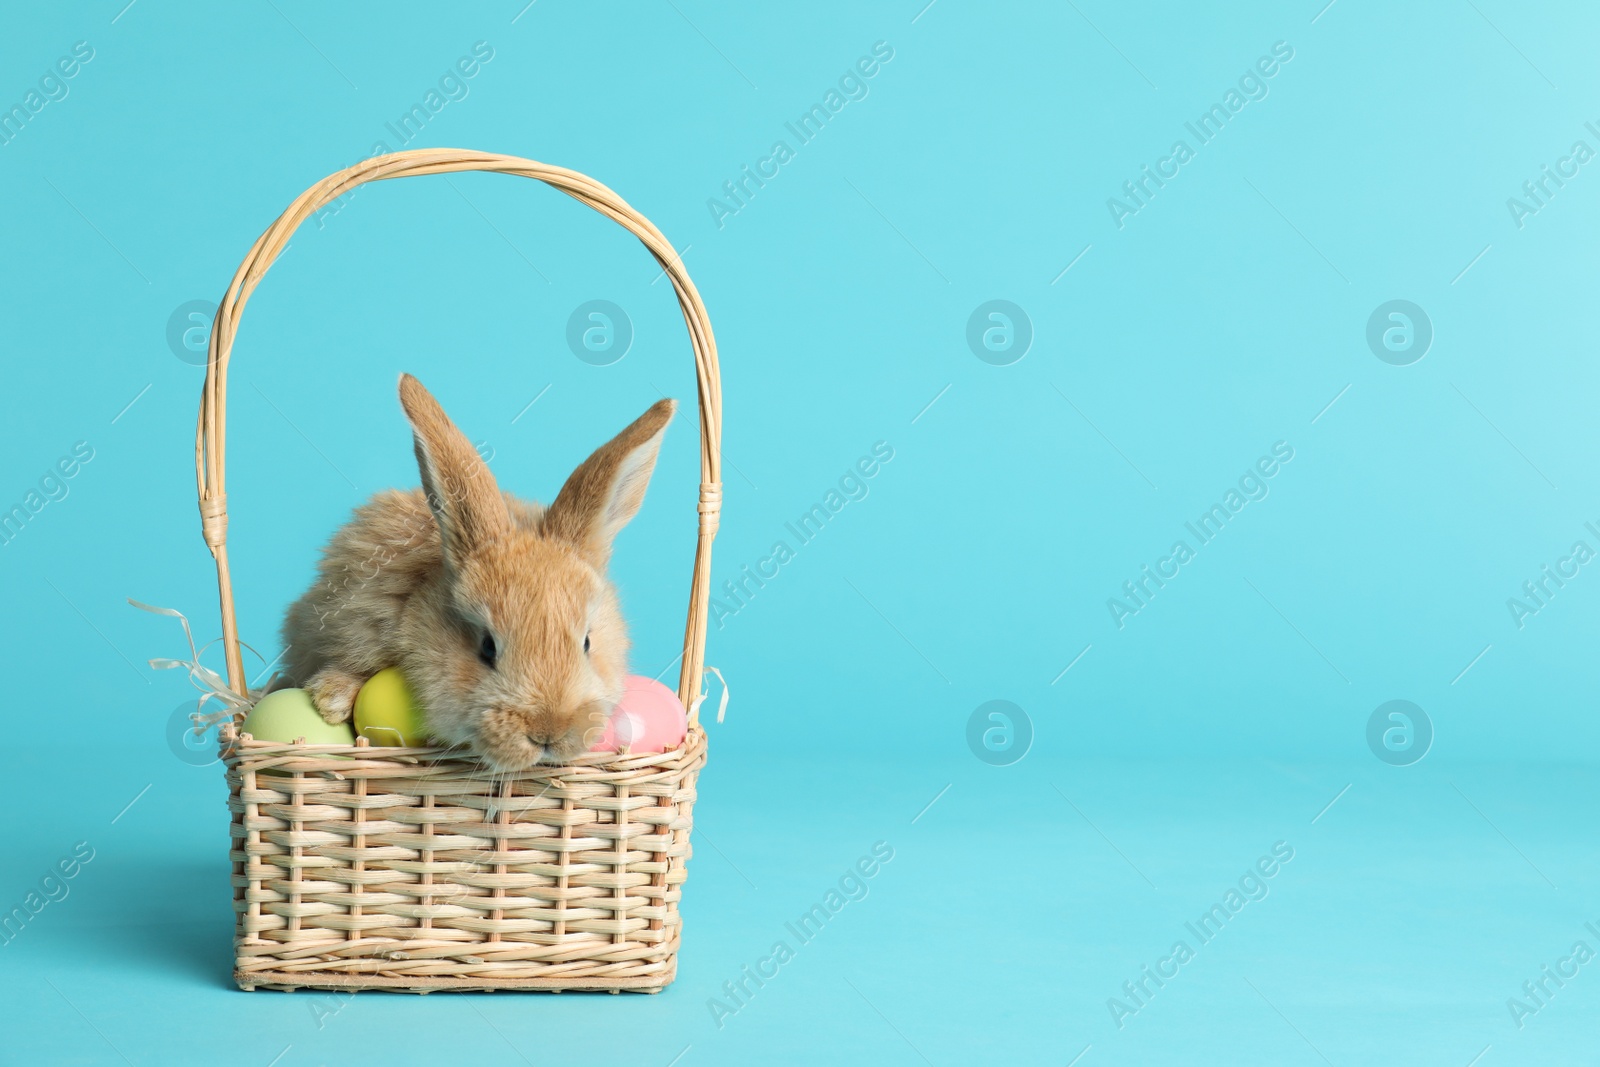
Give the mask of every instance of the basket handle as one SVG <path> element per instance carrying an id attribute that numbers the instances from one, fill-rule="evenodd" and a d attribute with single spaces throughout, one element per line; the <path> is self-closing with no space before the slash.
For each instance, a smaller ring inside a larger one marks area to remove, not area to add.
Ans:
<path id="1" fill-rule="evenodd" d="M 609 188 L 580 173 L 518 157 L 459 149 L 442 148 L 400 151 L 375 157 L 321 180 L 301 194 L 256 241 L 233 278 L 217 310 L 212 331 L 196 436 L 196 473 L 203 536 L 216 562 L 224 644 L 229 686 L 243 697 L 248 695 L 237 626 L 226 539 L 228 521 L 225 485 L 226 375 L 235 336 L 247 300 L 301 223 L 323 206 L 365 182 L 412 176 L 480 170 L 538 179 L 607 216 L 637 236 L 670 277 L 687 325 L 696 364 L 700 437 L 699 527 L 678 687 L 678 698 L 691 709 L 701 686 L 710 594 L 710 556 L 721 508 L 720 446 L 721 430 L 721 389 L 716 347 L 706 308 L 671 244 L 654 225 Z"/>

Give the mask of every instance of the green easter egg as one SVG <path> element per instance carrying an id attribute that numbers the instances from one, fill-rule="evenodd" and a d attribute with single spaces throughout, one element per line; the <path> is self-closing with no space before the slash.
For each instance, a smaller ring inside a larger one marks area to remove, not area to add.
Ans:
<path id="1" fill-rule="evenodd" d="M 428 744 L 428 733 L 424 714 L 409 684 L 400 670 L 392 667 L 378 672 L 360 690 L 355 701 L 354 716 L 356 732 L 374 745 L 392 747 L 419 747 Z"/>
<path id="2" fill-rule="evenodd" d="M 300 738 L 310 745 L 354 745 L 355 735 L 349 723 L 329 724 L 314 707 L 308 694 L 303 689 L 283 689 L 271 693 L 259 700 L 247 715 L 241 729 L 258 740 L 280 743 L 291 743 Z"/>

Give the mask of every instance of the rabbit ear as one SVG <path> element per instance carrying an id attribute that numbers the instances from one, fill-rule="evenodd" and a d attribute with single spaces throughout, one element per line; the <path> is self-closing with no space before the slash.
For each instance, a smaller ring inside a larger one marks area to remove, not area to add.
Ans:
<path id="1" fill-rule="evenodd" d="M 457 569 L 473 551 L 509 531 L 510 520 L 506 504 L 484 460 L 420 382 L 408 374 L 401 375 L 399 386 L 401 403 L 414 431 L 414 446 L 425 494 L 439 528 L 447 562 Z"/>
<path id="2" fill-rule="evenodd" d="M 605 568 L 615 536 L 639 510 L 659 452 L 663 434 L 674 413 L 675 401 L 664 398 L 593 454 L 572 473 L 543 517 L 542 530 L 575 546 L 594 567 Z"/>

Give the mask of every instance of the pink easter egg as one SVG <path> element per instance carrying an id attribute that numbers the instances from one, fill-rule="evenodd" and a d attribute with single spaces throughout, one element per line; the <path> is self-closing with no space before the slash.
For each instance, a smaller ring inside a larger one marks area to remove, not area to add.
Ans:
<path id="1" fill-rule="evenodd" d="M 590 751 L 617 751 L 625 747 L 631 752 L 666 752 L 681 745 L 687 733 L 687 715 L 675 692 L 660 682 L 640 676 L 628 675 L 625 680 L 625 692 L 607 723 L 600 740 L 591 747 Z"/>

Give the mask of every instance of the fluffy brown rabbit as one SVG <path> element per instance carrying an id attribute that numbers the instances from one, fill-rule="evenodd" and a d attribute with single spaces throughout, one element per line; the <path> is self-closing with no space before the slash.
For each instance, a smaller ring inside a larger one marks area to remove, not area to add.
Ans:
<path id="1" fill-rule="evenodd" d="M 628 639 L 616 592 L 605 574 L 613 539 L 641 506 L 675 402 L 662 399 L 575 469 L 547 510 L 500 491 L 485 462 L 419 380 L 403 374 L 398 393 L 413 430 L 422 489 L 379 491 L 333 536 L 323 553 L 316 582 L 288 611 L 283 625 L 287 684 L 303 687 L 330 723 L 349 719 L 359 687 L 381 668 L 401 667 L 423 707 L 431 736 L 445 744 L 466 744 L 496 770 L 520 769 L 538 762 L 562 762 L 585 751 L 624 692 Z"/>

